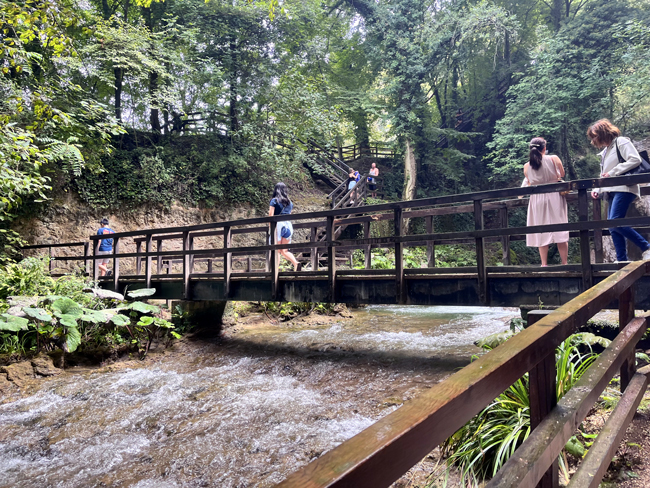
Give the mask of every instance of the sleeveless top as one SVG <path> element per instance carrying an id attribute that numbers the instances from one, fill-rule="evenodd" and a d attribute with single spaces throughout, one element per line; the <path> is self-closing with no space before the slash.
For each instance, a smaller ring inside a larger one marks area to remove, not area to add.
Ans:
<path id="1" fill-rule="evenodd" d="M 529 164 L 527 177 L 530 185 L 532 186 L 557 182 L 560 178 L 555 165 L 551 157 L 547 155 L 543 155 L 541 165 L 538 170 L 534 170 Z"/>

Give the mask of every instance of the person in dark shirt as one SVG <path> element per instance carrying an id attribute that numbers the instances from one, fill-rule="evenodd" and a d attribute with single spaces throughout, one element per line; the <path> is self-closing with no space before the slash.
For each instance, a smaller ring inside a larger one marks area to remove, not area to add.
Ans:
<path id="1" fill-rule="evenodd" d="M 98 254 L 103 255 L 107 255 L 112 254 L 113 248 L 113 239 L 111 238 L 100 239 L 101 242 L 98 250 Z M 108 218 L 103 218 L 99 223 L 103 226 L 97 231 L 97 235 L 115 234 L 115 233 L 112 229 L 108 227 L 109 223 Z M 103 258 L 96 261 L 100 272 L 100 276 L 105 276 L 108 272 L 107 266 L 109 262 L 109 258 Z"/>
<path id="2" fill-rule="evenodd" d="M 293 204 L 289 198 L 286 184 L 282 182 L 278 182 L 275 187 L 273 195 L 269 205 L 269 216 L 280 215 L 289 215 L 293 208 Z M 281 221 L 277 223 L 276 234 L 276 244 L 286 244 L 291 243 L 291 239 L 293 232 L 292 221 Z M 300 271 L 300 265 L 292 253 L 285 249 L 278 250 L 280 255 L 284 257 L 291 262 L 294 267 L 294 271 Z"/>

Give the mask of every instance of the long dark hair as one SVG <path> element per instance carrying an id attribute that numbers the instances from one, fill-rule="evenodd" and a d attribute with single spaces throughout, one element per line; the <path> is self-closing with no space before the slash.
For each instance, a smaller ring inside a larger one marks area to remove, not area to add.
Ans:
<path id="1" fill-rule="evenodd" d="M 529 155 L 529 161 L 530 165 L 533 170 L 537 170 L 541 167 L 542 159 L 542 153 L 546 147 L 546 140 L 540 137 L 535 137 L 530 141 L 529 146 L 530 150 Z"/>
<path id="2" fill-rule="evenodd" d="M 275 187 L 272 199 L 275 198 L 284 208 L 290 204 L 290 200 L 288 196 L 288 193 L 286 184 L 282 182 L 278 182 Z"/>

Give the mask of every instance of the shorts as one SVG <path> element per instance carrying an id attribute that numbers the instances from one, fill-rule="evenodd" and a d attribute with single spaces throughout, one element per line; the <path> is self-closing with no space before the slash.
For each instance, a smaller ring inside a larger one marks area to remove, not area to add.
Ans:
<path id="1" fill-rule="evenodd" d="M 356 184 L 356 182 L 349 182 L 348 186 L 348 190 L 351 190 Z"/>
<path id="2" fill-rule="evenodd" d="M 99 264 L 108 264 L 110 260 L 109 258 L 104 258 L 102 259 L 98 259 L 97 262 Z M 114 252 L 112 250 L 110 251 L 98 251 L 97 254 L 100 255 L 110 255 Z"/>
<path id="3" fill-rule="evenodd" d="M 377 185 L 375 184 L 369 184 L 369 190 L 371 191 L 375 191 L 377 189 Z"/>
<path id="4" fill-rule="evenodd" d="M 288 239 L 290 242 L 293 231 L 292 223 L 289 221 L 285 221 L 281 222 L 278 222 L 277 226 L 276 235 L 278 244 L 282 238 Z"/>

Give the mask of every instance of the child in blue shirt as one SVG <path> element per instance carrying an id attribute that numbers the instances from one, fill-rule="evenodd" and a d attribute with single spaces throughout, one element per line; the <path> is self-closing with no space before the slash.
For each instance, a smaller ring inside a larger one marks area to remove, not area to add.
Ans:
<path id="1" fill-rule="evenodd" d="M 113 248 L 113 239 L 111 238 L 100 239 L 100 245 L 98 250 L 98 254 L 103 255 L 107 255 L 112 254 Z M 115 233 L 112 229 L 108 227 L 109 223 L 108 218 L 103 218 L 99 223 L 103 226 L 97 231 L 97 235 L 115 234 Z M 109 262 L 108 258 L 97 259 L 98 268 L 100 272 L 100 276 L 105 276 L 108 272 L 107 266 Z"/>

